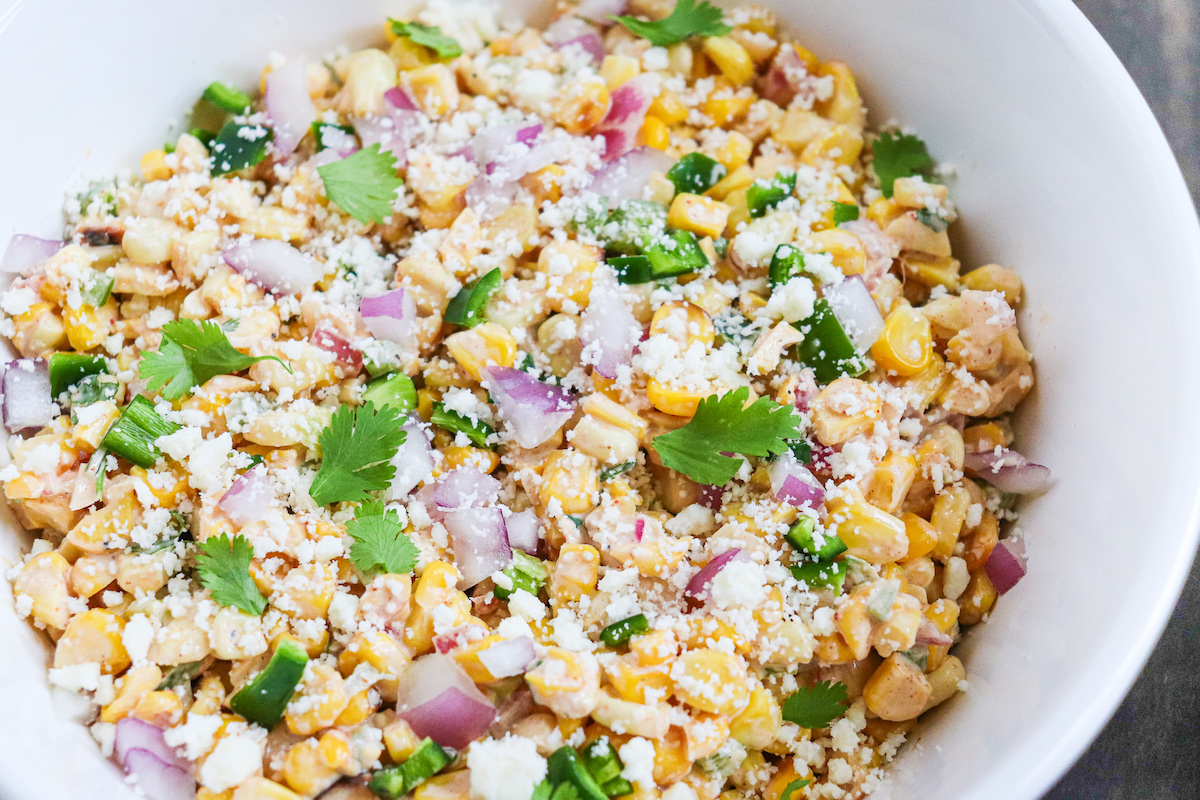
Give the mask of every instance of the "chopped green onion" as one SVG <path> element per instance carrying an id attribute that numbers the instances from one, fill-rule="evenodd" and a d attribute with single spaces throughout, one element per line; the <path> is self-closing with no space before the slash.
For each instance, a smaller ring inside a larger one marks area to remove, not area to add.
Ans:
<path id="1" fill-rule="evenodd" d="M 452 762 L 453 756 L 430 738 L 425 738 L 413 752 L 411 756 L 400 765 L 377 771 L 372 778 L 369 785 L 371 790 L 387 800 L 395 800 L 405 795 L 432 777 Z"/>
<path id="2" fill-rule="evenodd" d="M 462 288 L 448 304 L 444 317 L 446 322 L 470 328 L 484 321 L 484 309 L 489 299 L 501 286 L 503 279 L 500 268 L 495 268 Z"/>
<path id="3" fill-rule="evenodd" d="M 833 221 L 835 226 L 845 222 L 857 220 L 860 216 L 860 209 L 857 204 L 834 201 L 833 206 Z"/>
<path id="4" fill-rule="evenodd" d="M 552 753 L 548 759 L 548 776 L 551 782 L 557 786 L 564 784 L 570 784 L 577 790 L 580 800 L 608 800 L 608 797 L 585 766 L 574 749 L 569 746 L 563 746 Z"/>
<path id="5" fill-rule="evenodd" d="M 610 647 L 617 647 L 626 644 L 633 636 L 647 633 L 650 629 L 648 621 L 644 614 L 639 613 L 614 623 L 604 628 L 600 634 L 601 640 Z"/>
<path id="6" fill-rule="evenodd" d="M 180 663 L 168 671 L 156 688 L 156 691 L 167 690 L 186 683 L 190 683 L 200 672 L 205 662 L 204 660 Z"/>
<path id="7" fill-rule="evenodd" d="M 535 788 L 530 800 L 551 800 L 553 792 L 553 787 L 548 779 L 543 779 Z"/>
<path id="8" fill-rule="evenodd" d="M 815 527 L 815 520 L 811 517 L 802 515 L 790 528 L 784 538 L 797 550 L 820 561 L 829 561 L 847 550 L 847 545 L 837 536 L 831 533 L 825 535 L 821 545 L 817 545 L 814 535 Z"/>
<path id="9" fill-rule="evenodd" d="M 51 355 L 49 361 L 49 375 L 51 386 L 51 395 L 56 398 L 73 387 L 86 377 L 107 371 L 107 361 L 103 356 L 78 353 L 59 352 Z"/>
<path id="10" fill-rule="evenodd" d="M 813 368 L 816 379 L 820 384 L 827 384 L 843 376 L 858 376 L 867 371 L 867 362 L 857 350 L 825 298 L 818 298 L 814 305 L 814 314 L 802 323 L 796 323 L 806 338 L 797 346 L 797 359 L 806 365 Z"/>
<path id="11" fill-rule="evenodd" d="M 243 92 L 218 81 L 214 81 L 204 91 L 202 96 L 204 100 L 221 109 L 233 114 L 241 114 L 247 112 L 252 104 L 252 98 Z"/>
<path id="12" fill-rule="evenodd" d="M 651 282 L 654 278 L 651 272 L 649 259 L 643 255 L 635 255 L 633 256 L 614 256 L 606 259 L 609 266 L 615 271 L 619 281 L 624 284 L 641 284 Z"/>
<path id="13" fill-rule="evenodd" d="M 80 291 L 81 298 L 84 303 L 95 308 L 101 308 L 107 303 L 115 283 L 114 277 L 97 270 L 92 270 L 90 274 L 86 277 Z"/>
<path id="14" fill-rule="evenodd" d="M 434 403 L 430 422 L 454 434 L 463 433 L 476 445 L 481 448 L 492 449 L 492 445 L 488 444 L 488 438 L 495 433 L 494 429 L 489 425 L 481 421 L 475 422 L 453 411 L 446 409 L 444 403 Z"/>
<path id="15" fill-rule="evenodd" d="M 122 385 L 116 377 L 105 373 L 86 375 L 69 389 L 69 396 L 72 407 L 81 407 L 105 400 L 115 399 Z"/>
<path id="16" fill-rule="evenodd" d="M 373 402 L 376 407 L 390 406 L 399 410 L 402 415 L 408 415 L 416 406 L 417 400 L 415 387 L 411 379 L 405 373 L 397 373 L 392 375 L 375 379 L 368 383 L 365 388 L 362 397 L 364 402 Z"/>
<path id="17" fill-rule="evenodd" d="M 804 464 L 810 464 L 813 458 L 811 445 L 807 440 L 801 439 L 792 442 L 789 446 L 790 450 L 797 459 Z"/>
<path id="18" fill-rule="evenodd" d="M 213 163 L 211 172 L 214 177 L 250 168 L 263 161 L 266 155 L 266 143 L 273 138 L 271 130 L 263 125 L 242 124 L 230 121 L 225 124 L 212 142 L 210 148 Z"/>
<path id="19" fill-rule="evenodd" d="M 636 464 L 636 460 L 630 460 L 620 464 L 602 469 L 600 473 L 600 479 L 601 483 L 610 481 L 622 474 L 632 469 Z"/>
<path id="20" fill-rule="evenodd" d="M 724 165 L 712 158 L 699 152 L 693 152 L 684 156 L 666 172 L 666 177 L 674 184 L 677 193 L 702 194 L 728 175 L 728 170 Z"/>
<path id="21" fill-rule="evenodd" d="M 790 571 L 796 580 L 807 585 L 812 590 L 828 589 L 840 594 L 848 572 L 848 566 L 843 562 L 813 562 L 790 567 Z"/>
<path id="22" fill-rule="evenodd" d="M 333 130 L 340 131 L 350 136 L 354 136 L 355 132 L 353 127 L 324 122 L 318 120 L 313 122 L 310 126 L 318 152 L 327 149 L 328 145 L 325 144 L 323 138 L 326 131 Z"/>
<path id="23" fill-rule="evenodd" d="M 668 232 L 665 236 L 671 241 L 670 245 L 657 240 L 647 246 L 644 254 L 649 260 L 652 277 L 656 280 L 685 274 L 707 267 L 709 263 L 695 234 L 688 231 L 676 230 Z"/>
<path id="24" fill-rule="evenodd" d="M 545 583 L 548 579 L 549 574 L 544 562 L 534 557 L 514 549 L 513 554 L 513 563 L 502 571 L 503 575 L 507 577 L 511 583 L 511 587 L 506 587 L 497 582 L 493 594 L 499 599 L 507 601 L 516 591 L 523 590 L 536 597 Z"/>
<path id="25" fill-rule="evenodd" d="M 582 800 L 580 793 L 575 784 L 569 782 L 565 782 L 559 784 L 555 787 L 551 796 L 550 800 Z"/>
<path id="26" fill-rule="evenodd" d="M 798 248 L 788 243 L 777 247 L 772 257 L 769 269 L 769 283 L 772 288 L 787 283 L 790 279 L 804 274 L 805 266 L 804 253 Z"/>
<path id="27" fill-rule="evenodd" d="M 111 426 L 101 442 L 101 446 L 108 451 L 144 468 L 152 467 L 161 454 L 155 443 L 158 438 L 174 433 L 179 430 L 179 426 L 159 416 L 152 403 L 139 394 L 126 406 L 121 415 Z"/>
<path id="28" fill-rule="evenodd" d="M 580 754 L 585 766 L 596 782 L 602 786 L 619 777 L 623 766 L 616 752 L 606 738 L 594 740 L 585 746 Z"/>
<path id="29" fill-rule="evenodd" d="M 795 188 L 796 176 L 795 172 L 786 172 L 780 171 L 769 181 L 761 179 L 754 181 L 746 190 L 746 200 L 749 213 L 752 218 L 761 217 L 791 195 Z"/>
<path id="30" fill-rule="evenodd" d="M 633 786 L 628 780 L 618 777 L 602 785 L 603 790 L 610 798 L 621 797 L 633 793 Z"/>
<path id="31" fill-rule="evenodd" d="M 303 677 L 308 660 L 307 652 L 296 640 L 284 638 L 279 644 L 266 667 L 251 681 L 230 698 L 230 708 L 245 719 L 270 730 L 279 722 Z"/>

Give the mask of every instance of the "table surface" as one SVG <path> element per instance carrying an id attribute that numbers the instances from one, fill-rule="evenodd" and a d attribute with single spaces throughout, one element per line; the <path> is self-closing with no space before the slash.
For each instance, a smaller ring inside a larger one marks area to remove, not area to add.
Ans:
<path id="1" fill-rule="evenodd" d="M 1195 664 L 1200 627 L 1200 569 L 1194 568 L 1167 629 L 1136 684 L 1096 742 L 1043 800 L 1131 800 L 1135 798 L 1200 798 L 1200 671 Z M 1173 148 L 1195 200 L 1200 200 L 1200 93 L 1200 0 L 1075 0 L 1077 4 L 1114 49 L 1146 97 Z"/>

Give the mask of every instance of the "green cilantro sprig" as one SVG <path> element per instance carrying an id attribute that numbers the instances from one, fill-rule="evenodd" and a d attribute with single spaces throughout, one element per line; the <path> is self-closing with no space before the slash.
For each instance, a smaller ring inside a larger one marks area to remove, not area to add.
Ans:
<path id="1" fill-rule="evenodd" d="M 163 339 L 158 352 L 145 352 L 139 366 L 139 375 L 148 381 L 147 386 L 150 391 L 158 392 L 168 400 L 177 400 L 215 376 L 239 372 L 257 362 L 269 359 L 277 361 L 291 373 L 291 367 L 275 356 L 251 357 L 234 349 L 223 330 L 214 322 L 183 319 L 169 322 L 163 326 Z"/>
<path id="2" fill-rule="evenodd" d="M 391 405 L 377 408 L 370 401 L 355 409 L 348 406 L 339 407 L 318 439 L 323 454 L 321 464 L 310 488 L 310 495 L 319 506 L 339 502 L 357 502 L 371 499 L 368 493 L 385 489 L 395 475 L 395 467 L 389 463 L 406 439 L 406 433 L 401 428 L 403 421 L 400 411 Z"/>
<path id="3" fill-rule="evenodd" d="M 214 599 L 223 606 L 236 607 L 252 615 L 261 615 L 265 610 L 267 602 L 248 573 L 253 554 L 253 549 L 248 539 L 241 535 L 234 536 L 232 542 L 225 533 L 198 543 L 196 557 L 200 583 L 211 592 Z"/>
<path id="4" fill-rule="evenodd" d="M 801 688 L 786 699 L 782 709 L 783 719 L 805 728 L 820 729 L 828 727 L 832 721 L 843 715 L 847 709 L 847 688 L 845 684 L 826 681 L 809 688 Z"/>
<path id="5" fill-rule="evenodd" d="M 354 519 L 347 522 L 347 531 L 354 541 L 350 550 L 350 556 L 356 567 L 366 575 L 378 571 L 391 574 L 407 574 L 415 568 L 419 552 L 408 536 L 403 533 L 403 527 L 395 510 L 385 510 L 381 502 L 363 503 Z"/>
<path id="6" fill-rule="evenodd" d="M 728 34 L 732 29 L 723 23 L 723 11 L 705 0 L 701 0 L 698 4 L 693 0 L 679 0 L 669 16 L 659 21 L 642 21 L 630 16 L 610 17 L 635 34 L 641 36 L 657 46 L 671 46 L 694 36 L 713 37 Z"/>
<path id="7" fill-rule="evenodd" d="M 340 160 L 318 167 L 318 173 L 322 180 L 327 198 L 344 211 L 361 222 L 381 223 L 392 215 L 397 190 L 403 185 L 403 180 L 397 176 L 396 157 L 389 151 L 381 152 L 381 144 L 375 143 Z"/>
<path id="8" fill-rule="evenodd" d="M 442 33 L 438 27 L 426 25 L 415 22 L 404 22 L 388 18 L 392 33 L 398 37 L 408 38 L 415 43 L 429 48 L 435 51 L 440 58 L 452 59 L 462 55 L 463 51 L 460 44 L 454 39 Z"/>
<path id="9" fill-rule="evenodd" d="M 933 167 L 933 161 L 924 142 L 916 136 L 889 132 L 883 132 L 873 142 L 874 170 L 880 181 L 880 187 L 885 197 L 889 198 L 893 196 L 894 183 L 897 178 L 907 177 L 925 172 Z"/>
<path id="10" fill-rule="evenodd" d="M 788 450 L 788 440 L 802 437 L 798 418 L 790 409 L 762 396 L 748 407 L 749 388 L 743 387 L 731 392 L 702 399 L 692 420 L 681 428 L 655 438 L 652 444 L 666 466 L 683 473 L 699 483 L 723 486 L 737 473 L 744 459 L 723 455 L 727 452 L 763 457 Z"/>
<path id="11" fill-rule="evenodd" d="M 810 785 L 813 780 L 806 778 L 802 779 L 796 779 L 790 782 L 784 789 L 779 796 L 779 800 L 793 800 L 796 793 Z"/>

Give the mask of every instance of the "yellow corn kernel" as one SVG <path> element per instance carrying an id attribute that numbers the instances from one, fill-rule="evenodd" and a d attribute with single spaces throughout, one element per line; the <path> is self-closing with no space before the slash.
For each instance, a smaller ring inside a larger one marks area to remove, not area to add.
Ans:
<path id="1" fill-rule="evenodd" d="M 675 658 L 678 653 L 679 647 L 674 634 L 669 631 L 654 631 L 631 638 L 629 644 L 629 652 L 635 656 L 639 665 L 645 667 L 667 664 Z"/>
<path id="2" fill-rule="evenodd" d="M 472 641 L 467 645 L 456 650 L 452 653 L 452 657 L 474 682 L 481 684 L 489 684 L 501 680 L 491 674 L 480 658 L 480 653 L 503 640 L 501 636 L 489 635 Z"/>
<path id="3" fill-rule="evenodd" d="M 201 678 L 200 686 L 195 692 L 193 702 L 188 710 L 188 714 L 206 715 L 219 713 L 225 694 L 225 688 L 220 677 L 216 675 L 207 675 Z"/>
<path id="4" fill-rule="evenodd" d="M 725 76 L 735 85 L 740 85 L 748 82 L 755 76 L 755 68 L 752 58 L 742 45 L 730 38 L 723 37 L 708 37 L 703 39 L 703 50 Z"/>
<path id="5" fill-rule="evenodd" d="M 253 777 L 238 785 L 232 796 L 232 800 L 304 800 L 301 796 L 279 784 L 264 777 Z"/>
<path id="6" fill-rule="evenodd" d="M 122 545 L 132 531 L 134 516 L 137 505 L 136 497 L 131 493 L 88 514 L 68 532 L 66 539 L 69 543 L 85 553 L 99 554 Z"/>
<path id="7" fill-rule="evenodd" d="M 482 380 L 484 367 L 494 365 L 509 367 L 513 365 L 517 348 L 516 341 L 506 329 L 494 323 L 483 323 L 472 328 L 451 335 L 445 339 L 445 345 L 451 357 L 477 381 Z"/>
<path id="8" fill-rule="evenodd" d="M 778 703 L 772 694 L 764 688 L 760 686 L 752 690 L 746 708 L 730 722 L 730 736 L 749 749 L 763 750 L 774 741 L 782 723 L 781 711 Z"/>
<path id="9" fill-rule="evenodd" d="M 750 699 L 746 666 L 740 658 L 734 655 L 710 648 L 687 650 L 672 669 L 672 676 L 678 670 L 680 674 L 676 681 L 675 696 L 682 702 L 699 710 L 733 716 L 745 709 Z"/>
<path id="10" fill-rule="evenodd" d="M 365 721 L 377 710 L 378 704 L 371 701 L 372 694 L 371 690 L 363 690 L 351 697 L 349 703 L 335 721 L 335 725 L 352 727 Z"/>
<path id="11" fill-rule="evenodd" d="M 80 556 L 70 567 L 70 586 L 75 595 L 84 598 L 90 598 L 111 584 L 117 578 L 117 563 L 116 556 L 106 555 L 104 556 Z M 38 606 L 35 598 L 34 614 L 37 619 Z M 63 617 L 62 624 L 53 626 L 61 629 L 67 620 Z M 33 562 L 22 571 L 22 576 L 29 569 Z"/>
<path id="12" fill-rule="evenodd" d="M 900 305 L 887 316 L 883 332 L 871 348 L 872 355 L 883 369 L 903 377 L 916 375 L 927 367 L 933 356 L 933 335 L 929 319 L 908 305 Z"/>
<path id="13" fill-rule="evenodd" d="M 421 740 L 413 731 L 406 721 L 397 718 L 383 729 L 383 738 L 385 746 L 393 761 L 401 763 L 408 759 L 420 744 Z"/>
<path id="14" fill-rule="evenodd" d="M 725 232 L 726 238 L 732 238 L 751 221 L 747 199 L 747 190 L 743 187 L 730 192 L 722 199 L 731 209 Z"/>
<path id="15" fill-rule="evenodd" d="M 663 89 L 652 102 L 648 110 L 648 114 L 655 116 L 669 126 L 684 122 L 688 115 L 688 109 L 674 92 L 668 89 Z"/>
<path id="16" fill-rule="evenodd" d="M 719 237 L 725 228 L 730 211 L 730 207 L 718 201 L 690 193 L 679 193 L 674 199 L 669 209 L 668 223 L 675 228 L 690 231 L 700 236 Z"/>
<path id="17" fill-rule="evenodd" d="M 153 691 L 162 680 L 162 672 L 158 666 L 150 665 L 128 670 L 122 678 L 120 685 L 113 700 L 100 710 L 100 719 L 104 722 L 114 723 L 127 716 L 137 707 L 142 698 Z"/>
<path id="18" fill-rule="evenodd" d="M 894 219 L 885 227 L 885 232 L 896 240 L 902 250 L 913 251 L 947 259 L 952 255 L 950 241 L 946 230 L 937 231 L 925 224 L 915 211 L 907 211 Z"/>
<path id="19" fill-rule="evenodd" d="M 431 49 L 416 43 L 406 37 L 395 38 L 394 34 L 391 34 L 391 43 L 388 49 L 388 54 L 400 70 L 409 71 L 437 62 L 436 54 Z M 386 26 L 390 35 L 390 25 Z"/>
<path id="20" fill-rule="evenodd" d="M 293 733 L 301 735 L 309 735 L 325 728 L 332 726 L 349 703 L 344 682 L 340 674 L 330 666 L 314 663 L 308 668 L 301 692 L 304 698 L 310 702 L 302 704 L 303 711 L 292 711 L 296 706 L 290 706 L 285 716 L 288 728 Z"/>
<path id="21" fill-rule="evenodd" d="M 860 132 L 864 126 L 865 116 L 861 99 L 853 74 L 847 65 L 839 61 L 830 61 L 822 64 L 818 72 L 822 77 L 832 77 L 834 84 L 833 94 L 830 98 L 817 104 L 816 109 L 821 115 L 836 123 L 844 125 Z"/>
<path id="22" fill-rule="evenodd" d="M 858 435 L 869 431 L 882 416 L 882 401 L 877 392 L 865 382 L 858 379 L 843 377 L 836 380 L 823 389 L 811 405 L 811 414 L 816 436 L 821 443 L 830 446 L 841 444 Z"/>
<path id="23" fill-rule="evenodd" d="M 753 95 L 746 92 L 736 92 L 731 88 L 718 81 L 718 88 L 706 98 L 701 107 L 702 112 L 711 119 L 717 127 L 722 127 L 743 117 L 749 110 L 755 99 Z"/>
<path id="24" fill-rule="evenodd" d="M 965 625 L 973 625 L 979 623 L 991 610 L 998 596 L 998 592 L 984 569 L 978 569 L 971 577 L 963 594 L 958 598 L 959 610 L 959 621 Z"/>
<path id="25" fill-rule="evenodd" d="M 282 779 L 295 791 L 305 795 L 316 795 L 335 782 L 339 774 L 327 764 L 320 753 L 317 739 L 309 738 L 295 744 L 287 751 L 282 770 Z"/>
<path id="26" fill-rule="evenodd" d="M 120 674 L 130 665 L 130 659 L 122 640 L 126 620 L 109 611 L 100 609 L 91 609 L 72 618 L 57 643 L 54 660 L 55 668 L 91 662 L 99 662 L 103 674 Z"/>
<path id="27" fill-rule="evenodd" d="M 148 181 L 163 180 L 169 179 L 172 175 L 172 171 L 165 163 L 165 152 L 161 149 L 147 151 L 140 160 L 140 167 L 144 180 Z"/>
<path id="28" fill-rule="evenodd" d="M 47 302 L 39 302 L 33 304 L 27 311 L 14 317 L 13 321 L 15 330 L 13 341 L 19 352 L 26 357 L 38 357 L 63 348 L 67 341 L 65 325 L 54 304 Z"/>
<path id="29" fill-rule="evenodd" d="M 736 131 L 731 131 L 717 149 L 711 154 L 713 158 L 726 167 L 730 174 L 726 176 L 727 179 L 740 168 L 747 165 L 754 148 L 754 142 L 743 133 Z M 745 185 L 749 185 L 753 178 L 751 173 L 751 179 L 746 181 Z"/>
<path id="30" fill-rule="evenodd" d="M 445 64 L 437 63 L 406 72 L 404 76 L 407 85 L 415 100 L 425 113 L 433 117 L 439 117 L 456 108 L 459 102 L 459 92 L 454 74 Z"/>
<path id="31" fill-rule="evenodd" d="M 86 351 L 99 347 L 112 332 L 118 312 L 118 306 L 114 298 L 110 298 L 108 302 L 99 309 L 85 304 L 78 307 L 64 309 L 65 325 L 66 334 L 72 348 L 79 351 Z"/>
<path id="32" fill-rule="evenodd" d="M 595 505 L 595 497 L 599 489 L 596 459 L 581 453 L 565 450 L 554 450 L 546 459 L 542 474 L 542 481 L 537 493 L 543 506 L 549 507 L 552 502 L 557 501 L 563 514 L 579 514 L 588 511 Z"/>
<path id="33" fill-rule="evenodd" d="M 938 532 L 930 523 L 912 512 L 906 512 L 901 518 L 904 524 L 909 546 L 905 559 L 921 558 L 930 554 L 938 543 Z"/>
<path id="34" fill-rule="evenodd" d="M 639 440 L 644 439 L 649 427 L 649 423 L 635 412 L 606 396 L 601 394 L 592 394 L 585 398 L 582 404 L 583 412 L 604 422 L 620 428 L 632 434 Z"/>
<path id="35" fill-rule="evenodd" d="M 932 693 L 932 687 L 922 671 L 910 660 L 898 653 L 889 656 L 874 672 L 863 687 L 863 698 L 869 710 L 884 720 L 899 721 L 914 719 L 923 711 Z"/>
<path id="36" fill-rule="evenodd" d="M 890 452 L 873 471 L 865 496 L 868 502 L 890 513 L 896 512 L 907 495 L 916 475 L 916 458 L 909 453 Z"/>
<path id="37" fill-rule="evenodd" d="M 810 768 L 804 763 L 797 764 L 794 758 L 788 756 L 779 763 L 776 771 L 766 783 L 762 789 L 761 796 L 764 800 L 790 800 L 784 797 L 784 793 L 789 785 L 796 781 L 812 781 L 813 775 Z M 798 794 L 803 797 L 803 790 L 792 794 L 792 800 Z"/>
<path id="38" fill-rule="evenodd" d="M 944 359 L 935 352 L 928 367 L 920 373 L 905 380 L 903 384 L 910 397 L 910 403 L 915 407 L 919 407 L 922 411 L 939 396 L 949 379 Z"/>
<path id="39" fill-rule="evenodd" d="M 634 703 L 647 704 L 649 691 L 651 700 L 669 696 L 673 691 L 673 683 L 666 671 L 660 668 L 650 668 L 634 666 L 623 660 L 616 660 L 606 667 L 606 673 L 610 682 L 622 699 Z"/>
<path id="40" fill-rule="evenodd" d="M 847 546 L 850 554 L 873 564 L 882 564 L 903 558 L 909 550 L 905 524 L 899 519 L 867 502 L 854 492 L 848 492 L 832 500 L 833 507 L 830 511 L 830 519 L 833 523 L 837 534 Z"/>
<path id="41" fill-rule="evenodd" d="M 428 422 L 431 417 L 433 409 L 433 404 L 438 401 L 438 396 L 428 389 L 422 389 L 417 390 L 417 405 L 416 410 L 419 417 L 424 421 Z"/>
<path id="42" fill-rule="evenodd" d="M 656 783 L 662 785 L 669 785 L 681 780 L 690 770 L 692 762 L 688 757 L 687 738 L 685 732 L 679 726 L 672 726 L 665 736 L 653 741 L 655 752 L 653 776 Z M 658 797 L 657 792 L 651 797 Z M 635 800 L 641 800 L 635 796 Z"/>
<path id="43" fill-rule="evenodd" d="M 851 662 L 856 660 L 856 654 L 838 632 L 827 636 L 815 636 L 816 643 L 812 653 L 822 664 L 842 664 Z"/>
<path id="44" fill-rule="evenodd" d="M 865 272 L 866 255 L 864 246 L 857 235 L 841 229 L 827 229 L 810 234 L 810 242 L 815 251 L 830 253 L 833 264 L 848 276 Z"/>
<path id="45" fill-rule="evenodd" d="M 649 378 L 647 385 L 647 396 L 652 406 L 656 409 L 670 415 L 689 418 L 694 416 L 700 400 L 712 393 L 708 391 L 680 389 L 672 388 L 654 378 Z"/>
<path id="46" fill-rule="evenodd" d="M 441 450 L 446 460 L 447 469 L 455 469 L 461 467 L 471 467 L 487 473 L 494 471 L 500 465 L 499 457 L 494 451 L 473 447 L 451 447 Z"/>
<path id="47" fill-rule="evenodd" d="M 170 690 L 154 690 L 146 693 L 138 701 L 133 711 L 133 715 L 160 728 L 172 727 L 182 718 L 183 709 L 179 696 Z"/>
<path id="48" fill-rule="evenodd" d="M 82 421 L 73 426 L 71 433 L 71 442 L 75 447 L 90 452 L 94 452 L 110 426 L 121 413 L 115 401 L 107 400 L 91 407 L 96 412 L 95 416 L 89 416 L 86 422 Z"/>
<path id="49" fill-rule="evenodd" d="M 354 636 L 348 647 L 339 655 L 338 662 L 339 671 L 345 676 L 349 676 L 360 663 L 366 663 L 378 671 L 388 676 L 380 680 L 376 685 L 384 702 L 395 702 L 398 688 L 398 677 L 412 660 L 409 652 L 391 635 L 383 631 L 372 631 Z M 433 632 L 431 623 L 428 632 L 428 639 L 432 639 Z M 406 628 L 406 643 L 408 633 Z"/>
<path id="50" fill-rule="evenodd" d="M 70 614 L 68 603 L 70 596 L 68 585 L 68 574 L 74 571 L 64 556 L 56 551 L 48 551 L 37 555 L 20 568 L 20 573 L 13 581 L 14 597 L 28 597 L 32 602 L 30 614 L 34 620 L 56 630 L 61 630 L 67 627 Z"/>
<path id="51" fill-rule="evenodd" d="M 968 492 L 961 486 L 947 488 L 945 492 L 937 497 L 930 521 L 938 536 L 938 543 L 930 554 L 933 559 L 944 563 L 952 556 L 964 523 L 971 501 Z"/>
<path id="52" fill-rule="evenodd" d="M 886 228 L 890 222 L 905 212 L 905 209 L 892 199 L 881 196 L 870 203 L 867 208 L 865 214 L 868 219 L 875 222 L 881 228 Z"/>
<path id="53" fill-rule="evenodd" d="M 574 135 L 582 135 L 592 130 L 604 117 L 610 106 L 610 96 L 609 87 L 597 80 L 574 82 L 551 100 L 551 117 L 568 132 Z M 658 146 L 647 140 L 647 144 Z"/>
<path id="54" fill-rule="evenodd" d="M 542 698 L 549 698 L 578 691 L 586 685 L 587 671 L 582 655 L 554 646 L 549 646 L 539 668 L 530 670 L 525 676 L 527 684 Z"/>
<path id="55" fill-rule="evenodd" d="M 600 562 L 599 552 L 591 545 L 568 543 L 561 548 L 559 557 L 554 563 L 554 567 L 550 582 L 550 596 L 560 607 L 585 595 L 595 594 Z"/>
<path id="56" fill-rule="evenodd" d="M 989 422 L 965 428 L 962 434 L 965 449 L 970 452 L 980 452 L 991 451 L 998 447 L 1007 447 L 1011 442 L 1011 436 L 1005 429 L 995 422 Z"/>
<path id="57" fill-rule="evenodd" d="M 635 57 L 627 55 L 610 54 L 605 56 L 601 65 L 600 76 L 604 79 L 607 89 L 611 92 L 640 73 L 641 69 L 640 61 Z"/>
<path id="58" fill-rule="evenodd" d="M 970 289 L 982 291 L 997 291 L 1003 293 L 1009 306 L 1015 309 L 1020 305 L 1023 297 L 1023 282 L 1019 275 L 1015 272 L 995 264 L 989 264 L 973 269 L 961 278 L 961 286 L 966 289 Z"/>
<path id="59" fill-rule="evenodd" d="M 535 206 L 539 208 L 546 202 L 555 203 L 561 199 L 562 195 L 561 183 L 565 175 L 565 169 L 558 165 L 550 165 L 541 169 L 523 176 L 519 181 L 522 187 L 533 195 Z"/>
<path id="60" fill-rule="evenodd" d="M 414 603 L 422 608 L 431 609 L 447 602 L 455 591 L 457 583 L 461 576 L 456 568 L 451 564 L 440 560 L 428 563 L 417 580 L 412 595 Z"/>
<path id="61" fill-rule="evenodd" d="M 708 314 L 701 307 L 686 301 L 667 301 L 655 311 L 651 319 L 650 336 L 666 335 L 683 347 L 699 341 L 707 350 L 715 342 L 715 328 Z M 692 198 L 696 195 L 686 195 Z"/>
<path id="62" fill-rule="evenodd" d="M 451 772 L 439 774 L 419 785 L 413 792 L 413 800 L 467 800 L 470 796 L 470 779 L 468 770 L 463 769 Z"/>
<path id="63" fill-rule="evenodd" d="M 827 161 L 842 166 L 852 166 L 859 158 L 863 145 L 862 134 L 843 125 L 837 125 L 827 131 L 819 134 L 807 143 L 801 152 L 800 161 L 813 167 Z"/>
<path id="64" fill-rule="evenodd" d="M 897 204 L 906 208 L 917 209 L 922 209 L 926 208 L 930 199 L 934 199 L 940 203 L 948 198 L 948 189 L 945 185 L 928 183 L 920 176 L 896 178 L 893 185 L 893 194 L 892 198 Z"/>
<path id="65" fill-rule="evenodd" d="M 961 263 L 948 255 L 943 256 L 913 251 L 907 251 L 901 254 L 899 261 L 904 275 L 930 287 L 941 285 L 951 292 L 957 292 L 960 287 L 959 272 Z"/>
<path id="66" fill-rule="evenodd" d="M 664 151 L 670 146 L 670 134 L 667 124 L 656 117 L 647 114 L 639 131 L 638 139 L 641 144 Z"/>
<path id="67" fill-rule="evenodd" d="M 738 190 L 744 191 L 754 180 L 753 173 L 747 165 L 742 164 L 729 172 L 726 176 L 706 192 L 706 196 L 719 200 L 725 200 Z"/>
<path id="68" fill-rule="evenodd" d="M 201 785 L 197 787 L 196 800 L 232 800 L 234 793 L 234 788 L 227 789 L 221 792 L 215 792 Z"/>

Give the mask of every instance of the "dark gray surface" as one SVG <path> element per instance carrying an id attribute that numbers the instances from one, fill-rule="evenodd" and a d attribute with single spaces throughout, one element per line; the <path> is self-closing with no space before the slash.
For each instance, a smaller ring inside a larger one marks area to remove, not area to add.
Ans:
<path id="1" fill-rule="evenodd" d="M 1139 679 L 1099 738 L 1058 785 L 1045 796 L 1045 800 L 1126 800 L 1146 798 L 1200 798 L 1200 597 L 1200 570 L 1194 569 L 1164 635 Z M 1078 5 L 1115 50 L 1150 103 L 1173 148 L 1195 200 L 1200 198 L 1200 93 L 1200 0 L 1075 0 Z"/>

